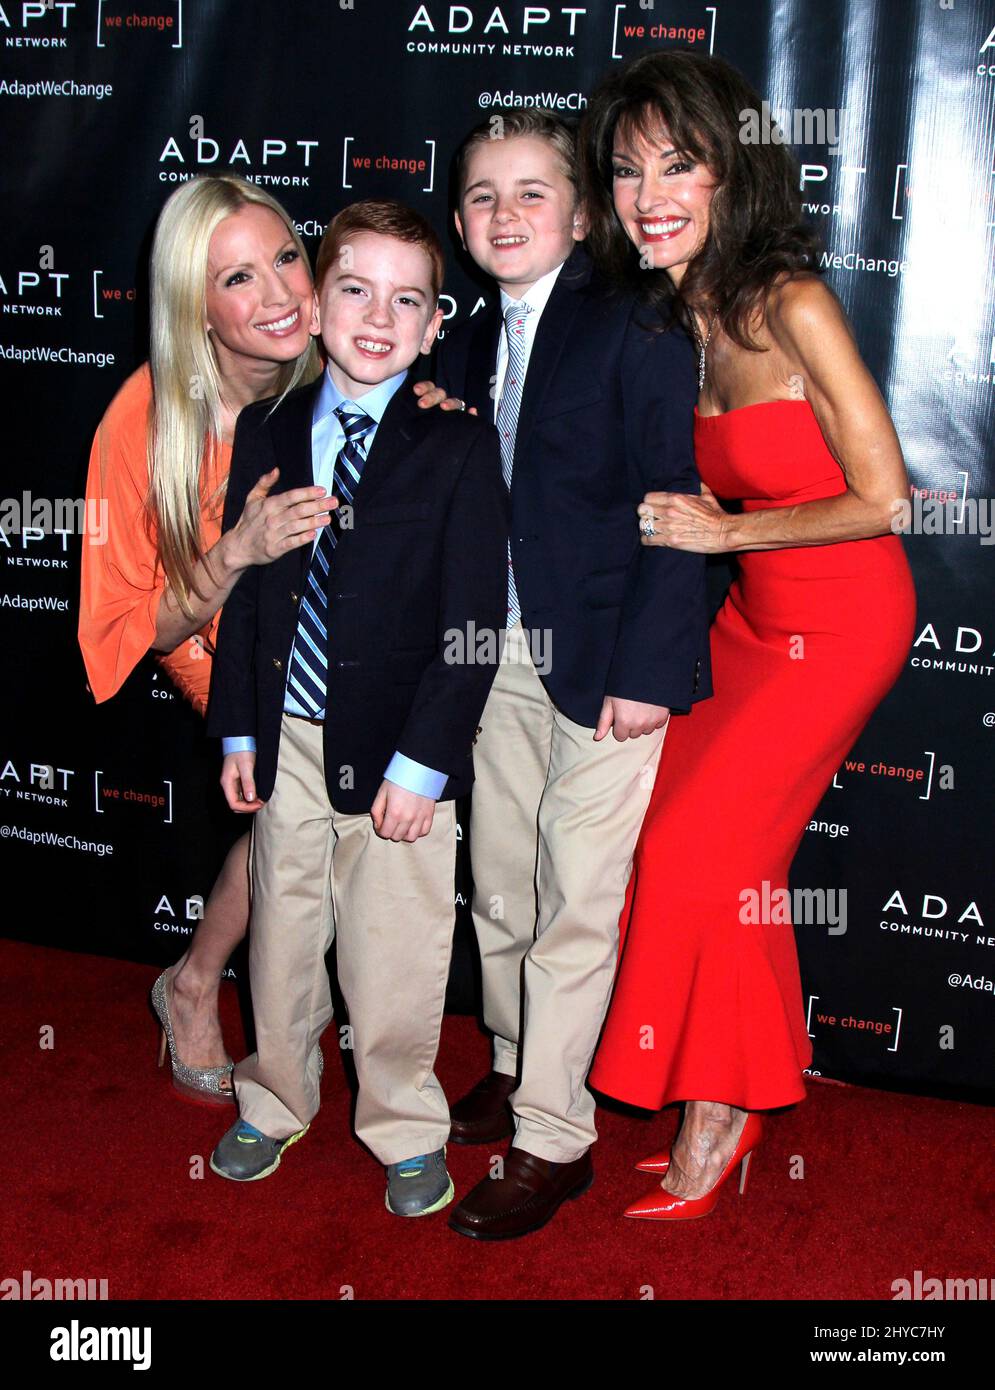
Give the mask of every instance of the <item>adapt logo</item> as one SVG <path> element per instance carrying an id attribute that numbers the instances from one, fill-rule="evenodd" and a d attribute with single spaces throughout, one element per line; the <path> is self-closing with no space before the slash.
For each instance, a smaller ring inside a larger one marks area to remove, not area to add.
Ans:
<path id="1" fill-rule="evenodd" d="M 38 267 L 24 267 L 0 273 L 0 311 L 5 314 L 56 317 L 62 317 L 66 284 L 71 278 L 69 272 L 55 270 L 54 246 L 46 244 L 41 246 Z"/>
<path id="2" fill-rule="evenodd" d="M 526 37 L 541 33 L 543 37 L 576 37 L 579 19 L 588 13 L 586 6 L 562 6 L 557 9 L 541 5 L 524 5 L 519 14 L 516 8 L 501 5 L 477 7 L 466 5 L 433 6 L 420 4 L 408 25 L 408 32 L 423 30 L 430 33 L 444 32 L 453 35 L 502 35 L 509 38 L 516 34 Z"/>
<path id="3" fill-rule="evenodd" d="M 49 764 L 29 763 L 26 768 L 22 765 L 20 770 L 13 760 L 8 758 L 0 769 L 0 797 L 7 801 L 18 801 L 44 804 L 65 809 L 69 807 L 70 780 L 77 775 L 75 769 L 68 769 Z"/>
<path id="4" fill-rule="evenodd" d="M 310 176 L 296 171 L 311 169 L 313 154 L 320 146 L 317 139 L 276 136 L 264 136 L 255 142 L 238 137 L 207 135 L 203 116 L 195 114 L 190 117 L 187 136 L 168 136 L 158 158 L 160 182 L 183 182 L 208 169 L 230 170 L 249 180 L 267 186 L 310 186 Z M 261 166 L 263 173 L 253 172 Z M 270 172 L 271 166 L 276 166 L 276 171 Z"/>
<path id="5" fill-rule="evenodd" d="M 0 30 L 6 31 L 4 39 L 7 48 L 68 49 L 70 21 L 77 6 L 74 0 L 25 0 L 18 6 L 0 4 Z"/>
<path id="6" fill-rule="evenodd" d="M 923 893 L 919 910 L 917 916 L 925 921 L 945 919 L 952 909 L 944 897 L 933 893 Z M 976 900 L 970 900 L 955 918 L 957 924 L 970 923 L 977 927 L 984 928 L 984 920 Z M 897 886 L 894 891 L 883 905 L 882 911 L 892 911 L 908 919 L 910 914 L 904 895 Z"/>
<path id="7" fill-rule="evenodd" d="M 978 63 L 976 69 L 976 75 L 990 77 L 995 76 L 995 62 L 989 59 Z M 995 47 L 995 27 L 993 27 L 979 49 L 979 56 L 983 56 Z"/>
<path id="8" fill-rule="evenodd" d="M 911 667 L 961 674 L 991 676 L 995 671 L 995 666 L 986 659 L 987 653 L 983 650 L 987 645 L 980 630 L 970 626 L 957 626 L 952 645 L 947 634 L 942 636 L 933 623 L 928 622 L 914 640 L 909 663 Z M 936 655 L 920 654 L 919 649 L 924 647 Z M 975 659 L 963 661 L 962 656 Z M 945 655 L 952 650 L 953 656 Z"/>
<path id="9" fill-rule="evenodd" d="M 420 4 L 407 25 L 408 40 L 404 50 L 409 54 L 576 58 L 575 41 L 581 21 L 588 13 L 587 6 L 562 6 L 526 5 L 521 8 L 497 5 L 479 7 L 467 5 L 436 6 Z"/>

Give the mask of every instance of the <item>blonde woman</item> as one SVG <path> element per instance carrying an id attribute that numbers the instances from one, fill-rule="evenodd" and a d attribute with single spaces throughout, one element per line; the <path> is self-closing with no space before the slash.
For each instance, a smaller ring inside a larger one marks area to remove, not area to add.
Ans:
<path id="1" fill-rule="evenodd" d="M 335 503 L 316 485 L 268 497 L 280 471 L 274 467 L 249 494 L 238 524 L 222 537 L 220 526 L 236 419 L 246 403 L 282 394 L 319 376 L 322 368 L 313 337 L 315 302 L 307 254 L 286 212 L 269 194 L 236 176 L 196 177 L 169 197 L 159 218 L 151 254 L 151 358 L 124 383 L 105 413 L 92 444 L 87 484 L 87 506 L 107 501 L 107 543 L 83 546 L 79 639 L 92 693 L 99 703 L 115 695 L 143 655 L 149 651 L 199 712 L 205 711 L 219 611 L 243 570 L 313 541 Z M 174 1085 L 187 1096 L 226 1106 L 232 1103 L 231 1061 L 225 1050 L 218 1015 L 218 988 L 229 954 L 246 933 L 248 906 L 247 833 L 231 848 L 185 955 L 156 980 L 151 999 L 162 1026 L 161 1065 L 169 1045 Z"/>

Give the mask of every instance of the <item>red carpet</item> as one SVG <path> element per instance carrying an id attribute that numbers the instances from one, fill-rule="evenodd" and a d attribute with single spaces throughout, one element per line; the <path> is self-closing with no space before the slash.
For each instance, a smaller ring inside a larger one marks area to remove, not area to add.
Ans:
<path id="1" fill-rule="evenodd" d="M 228 1122 L 223 1114 L 183 1102 L 155 1066 L 156 1030 L 146 1002 L 154 968 L 4 941 L 0 943 L 3 1006 L 0 1039 L 0 1098 L 6 1120 L 1 1277 L 107 1278 L 110 1299 L 341 1298 L 347 1285 L 358 1299 L 591 1298 L 634 1301 L 651 1285 L 656 1299 L 891 1299 L 893 1280 L 914 1275 L 973 1278 L 995 1276 L 991 1242 L 995 1202 L 989 1177 L 995 1133 L 995 1112 L 984 1107 L 815 1083 L 804 1105 L 774 1117 L 753 1163 L 746 1197 L 727 1189 L 710 1218 L 675 1226 L 622 1221 L 621 1209 L 648 1184 L 630 1164 L 673 1134 L 677 1110 L 647 1121 L 602 1110 L 594 1188 L 540 1232 L 517 1242 L 482 1245 L 448 1231 L 444 1214 L 406 1222 L 384 1210 L 382 1170 L 349 1134 L 349 1094 L 330 1032 L 326 1034 L 323 1110 L 272 1178 L 241 1187 L 217 1178 L 206 1166 L 211 1150 Z M 488 1048 L 472 1019 L 446 1020 L 438 1073 L 453 1099 L 487 1067 Z M 459 1196 L 484 1174 L 489 1150 L 450 1147 L 448 1158 Z M 226 1038 L 236 1057 L 242 1044 L 234 988 L 222 988 Z M 40 1029 L 54 1028 L 54 1048 L 39 1048 Z M 804 1162 L 804 1178 L 789 1177 L 796 1155 Z"/>

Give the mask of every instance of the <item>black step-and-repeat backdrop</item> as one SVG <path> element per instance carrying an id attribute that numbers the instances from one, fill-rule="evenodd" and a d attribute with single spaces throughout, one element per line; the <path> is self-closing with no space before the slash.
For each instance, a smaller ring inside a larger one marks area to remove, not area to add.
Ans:
<path id="1" fill-rule="evenodd" d="M 804 210 L 823 238 L 826 276 L 850 315 L 862 351 L 890 406 L 909 464 L 914 535 L 907 542 L 921 601 L 915 644 L 902 678 L 840 769 L 805 837 L 792 882 L 815 1071 L 828 1077 L 990 1101 L 995 1093 L 995 886 L 991 869 L 995 669 L 991 504 L 992 236 L 995 225 L 995 0 L 585 0 L 542 4 L 392 0 L 0 0 L 0 108 L 3 127 L 0 317 L 5 439 L 0 545 L 0 634 L 6 659 L 0 749 L 0 828 L 6 889 L 2 931 L 18 938 L 165 964 L 183 949 L 227 846 L 240 830 L 217 789 L 218 754 L 195 715 L 147 658 L 113 702 L 94 707 L 76 645 L 79 557 L 88 524 L 80 513 L 89 440 L 115 389 L 146 355 L 148 247 L 157 212 L 171 191 L 197 173 L 233 170 L 265 186 L 288 207 L 312 253 L 329 218 L 349 201 L 372 195 L 401 197 L 446 228 L 448 162 L 459 137 L 482 116 L 523 100 L 577 116 L 598 77 L 630 55 L 666 46 L 718 53 L 738 65 L 762 92 L 799 161 Z M 485 291 L 452 246 L 444 305 L 450 326 L 479 309 Z M 458 879 L 466 960 L 465 867 Z"/>

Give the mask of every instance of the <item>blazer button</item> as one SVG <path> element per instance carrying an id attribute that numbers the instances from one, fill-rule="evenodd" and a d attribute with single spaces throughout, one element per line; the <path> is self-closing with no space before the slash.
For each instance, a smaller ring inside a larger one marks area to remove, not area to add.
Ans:
<path id="1" fill-rule="evenodd" d="M 273 660 L 273 666 L 278 670 L 283 670 L 282 660 L 275 658 Z"/>
<path id="2" fill-rule="evenodd" d="M 291 600 L 296 604 L 299 599 L 298 593 L 291 591 L 290 596 Z"/>

